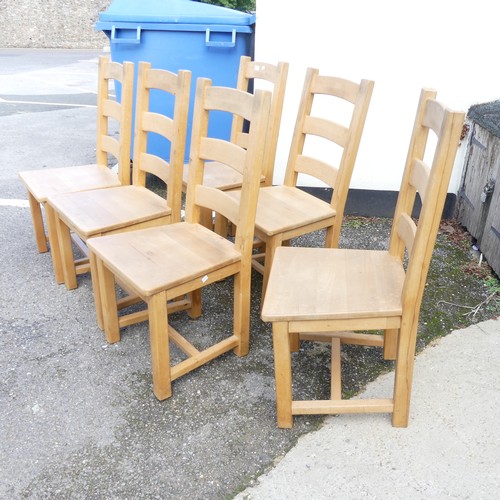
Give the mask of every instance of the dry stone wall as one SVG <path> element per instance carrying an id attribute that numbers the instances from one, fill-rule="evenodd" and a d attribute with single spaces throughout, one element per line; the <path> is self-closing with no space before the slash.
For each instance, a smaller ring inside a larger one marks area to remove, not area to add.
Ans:
<path id="1" fill-rule="evenodd" d="M 76 49 L 101 48 L 107 44 L 107 37 L 101 32 L 95 32 L 94 25 L 100 13 L 108 7 L 112 0 L 0 0 L 0 48 L 69 48 Z"/>

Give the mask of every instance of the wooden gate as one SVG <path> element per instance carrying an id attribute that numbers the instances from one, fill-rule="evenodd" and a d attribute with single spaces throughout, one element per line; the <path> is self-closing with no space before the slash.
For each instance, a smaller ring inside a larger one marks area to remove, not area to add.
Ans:
<path id="1" fill-rule="evenodd" d="M 500 100 L 496 102 L 477 105 L 470 108 L 467 119 L 467 124 L 471 127 L 460 189 L 458 194 L 457 215 L 458 220 L 477 241 L 477 245 L 493 270 L 500 276 L 500 136 Z"/>

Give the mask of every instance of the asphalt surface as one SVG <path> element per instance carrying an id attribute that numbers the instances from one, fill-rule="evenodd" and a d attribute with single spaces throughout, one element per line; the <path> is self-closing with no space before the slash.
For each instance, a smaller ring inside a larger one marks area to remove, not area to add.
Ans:
<path id="1" fill-rule="evenodd" d="M 296 418 L 292 431 L 276 428 L 271 328 L 259 319 L 260 277 L 254 276 L 252 292 L 251 351 L 244 359 L 228 354 L 174 382 L 172 399 L 159 403 L 152 394 L 147 324 L 126 328 L 118 345 L 108 345 L 95 322 L 90 277 L 79 277 L 79 288 L 70 292 L 54 282 L 50 254 L 37 254 L 25 191 L 16 174 L 21 170 L 92 163 L 95 153 L 95 100 L 98 51 L 6 50 L 0 50 L 0 214 L 0 270 L 0 368 L 0 498 L 130 498 L 220 499 L 237 497 L 249 499 L 288 498 L 496 498 L 500 494 L 498 456 L 500 320 L 491 320 L 451 333 L 425 349 L 417 358 L 410 427 L 394 430 L 387 415 L 360 415 Z M 203 318 L 192 322 L 179 313 L 173 319 L 177 326 L 190 328 L 194 342 L 202 343 L 231 329 L 231 286 L 225 281 L 203 294 Z M 357 243 L 383 247 L 391 221 L 370 228 L 357 227 L 343 235 L 342 244 L 356 235 Z M 318 387 L 330 375 L 321 352 L 308 348 L 308 382 L 298 379 L 297 386 Z M 378 378 L 366 388 L 366 395 L 386 389 L 391 373 Z"/>

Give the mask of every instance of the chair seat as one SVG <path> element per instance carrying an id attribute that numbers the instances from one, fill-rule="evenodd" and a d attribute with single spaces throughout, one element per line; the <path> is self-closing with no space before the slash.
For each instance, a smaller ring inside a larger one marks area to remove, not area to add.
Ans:
<path id="1" fill-rule="evenodd" d="M 104 165 L 90 164 L 88 165 L 73 166 L 61 168 L 41 169 L 29 171 L 24 171 L 19 173 L 20 178 L 39 203 L 45 203 L 49 196 L 61 193 L 65 193 L 120 186 L 120 184 L 117 174 Z"/>
<path id="2" fill-rule="evenodd" d="M 393 316 L 400 316 L 402 312 L 401 296 L 405 275 L 401 262 L 386 251 L 317 248 L 280 247 L 276 251 L 272 265 L 266 296 L 262 312 L 262 320 L 270 321 L 332 320 L 350 318 L 371 318 Z"/>
<path id="3" fill-rule="evenodd" d="M 203 184 L 209 187 L 213 187 L 224 191 L 236 189 L 241 189 L 243 176 L 236 170 L 227 165 L 217 162 L 208 162 L 205 164 L 204 173 Z M 183 173 L 183 182 L 185 188 L 188 182 L 188 175 L 189 165 L 185 163 Z M 261 178 L 261 182 L 264 182 L 265 178 L 262 174 Z"/>
<path id="4" fill-rule="evenodd" d="M 235 249 L 234 244 L 201 225 L 182 222 L 173 224 L 90 239 L 87 243 L 90 250 L 96 253 L 112 271 L 118 277 L 128 283 L 132 283 L 135 290 L 142 296 L 150 296 L 161 291 L 170 289 L 189 280 L 200 279 L 200 289 L 205 282 L 205 276 L 219 269 L 241 260 L 241 254 Z"/>
<path id="5" fill-rule="evenodd" d="M 121 186 L 104 190 L 98 190 L 56 195 L 49 198 L 49 204 L 58 212 L 59 216 L 65 223 L 76 231 L 81 237 L 88 238 L 92 236 L 129 227 L 154 219 L 162 217 L 168 217 L 171 213 L 171 209 L 166 206 L 165 199 L 142 186 Z"/>
<path id="6" fill-rule="evenodd" d="M 269 236 L 280 233 L 284 233 L 289 230 L 306 225 L 310 225 L 315 222 L 335 217 L 336 212 L 329 204 L 303 191 L 299 188 L 280 185 L 260 188 L 259 192 L 258 205 L 256 219 L 256 227 L 257 233 L 262 232 Z M 229 195 L 238 200 L 240 195 L 239 191 L 229 192 Z"/>

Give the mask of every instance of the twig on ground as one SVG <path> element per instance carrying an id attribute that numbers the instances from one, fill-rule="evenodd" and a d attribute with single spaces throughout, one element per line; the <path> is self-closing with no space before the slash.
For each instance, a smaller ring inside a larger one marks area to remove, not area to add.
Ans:
<path id="1" fill-rule="evenodd" d="M 487 305 L 497 294 L 496 290 L 480 303 L 475 306 L 468 306 L 440 300 L 438 304 L 442 303 L 453 306 L 462 308 L 469 309 L 469 312 L 465 313 L 464 312 L 464 316 L 474 319 L 476 315 L 482 307 Z"/>

